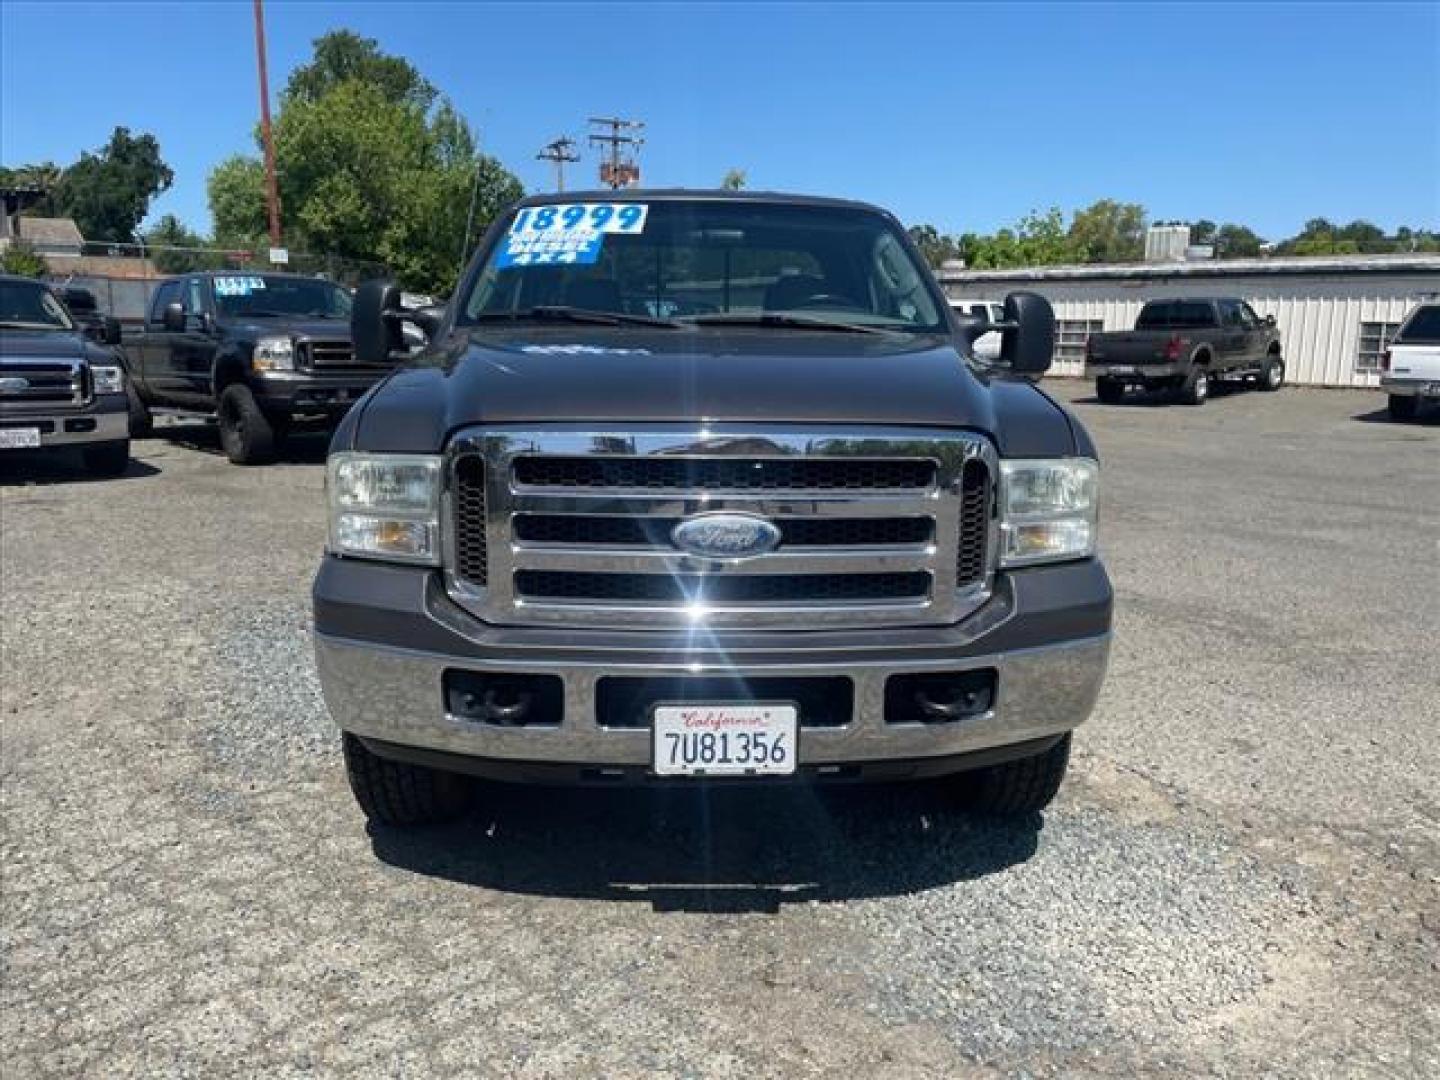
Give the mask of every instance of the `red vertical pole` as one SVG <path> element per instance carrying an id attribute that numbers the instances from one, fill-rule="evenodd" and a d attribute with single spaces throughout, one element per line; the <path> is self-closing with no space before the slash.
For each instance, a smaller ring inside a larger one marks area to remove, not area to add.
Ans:
<path id="1" fill-rule="evenodd" d="M 262 136 L 264 156 L 270 239 L 272 246 L 277 248 L 282 247 L 279 203 L 269 98 L 263 6 L 263 0 L 254 0 L 254 13 L 259 82 Z"/>

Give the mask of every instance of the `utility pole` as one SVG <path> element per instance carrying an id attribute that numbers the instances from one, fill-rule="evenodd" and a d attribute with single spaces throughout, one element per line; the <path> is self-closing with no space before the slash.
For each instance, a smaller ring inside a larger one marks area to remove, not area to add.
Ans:
<path id="1" fill-rule="evenodd" d="M 546 145 L 536 156 L 537 159 L 550 161 L 554 164 L 556 172 L 556 192 L 565 191 L 564 178 L 564 164 L 580 161 L 580 156 L 574 149 L 574 141 L 568 137 L 560 137 Z"/>
<path id="2" fill-rule="evenodd" d="M 261 119 L 270 238 L 272 248 L 282 248 L 280 216 L 273 136 L 269 102 L 263 0 L 255 0 L 253 5 L 259 80 Z"/>
<path id="3" fill-rule="evenodd" d="M 593 128 L 588 137 L 591 145 L 608 148 L 609 160 L 600 163 L 600 181 L 613 189 L 635 185 L 640 179 L 639 167 L 635 164 L 633 154 L 645 143 L 641 134 L 645 126 L 643 122 L 615 117 L 591 117 L 588 121 Z"/>

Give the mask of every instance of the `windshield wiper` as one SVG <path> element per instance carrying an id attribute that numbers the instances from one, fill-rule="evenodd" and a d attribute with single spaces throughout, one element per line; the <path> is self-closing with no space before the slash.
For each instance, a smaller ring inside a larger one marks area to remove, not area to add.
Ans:
<path id="1" fill-rule="evenodd" d="M 527 309 L 484 311 L 474 316 L 474 322 L 506 322 L 530 320 L 542 321 L 549 320 L 604 325 L 638 325 L 669 328 L 679 328 L 681 324 L 673 320 L 648 316 L 588 309 L 562 305 L 539 305 Z"/>
<path id="2" fill-rule="evenodd" d="M 891 332 L 884 328 L 854 323 L 832 321 L 772 312 L 754 314 L 732 313 L 719 313 L 694 316 L 690 321 L 699 325 L 779 327 L 786 328 L 872 334 L 886 334 Z"/>

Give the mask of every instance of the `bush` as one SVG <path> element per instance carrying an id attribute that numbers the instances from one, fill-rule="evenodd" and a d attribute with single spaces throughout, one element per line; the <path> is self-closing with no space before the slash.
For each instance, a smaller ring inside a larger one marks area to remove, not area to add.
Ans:
<path id="1" fill-rule="evenodd" d="M 0 268 L 4 273 L 37 278 L 44 277 L 49 271 L 47 263 L 27 242 L 17 240 L 12 242 L 0 255 Z"/>

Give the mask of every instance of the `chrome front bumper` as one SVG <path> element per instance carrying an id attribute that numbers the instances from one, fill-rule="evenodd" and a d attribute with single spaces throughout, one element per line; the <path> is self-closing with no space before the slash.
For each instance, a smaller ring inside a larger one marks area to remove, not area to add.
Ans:
<path id="1" fill-rule="evenodd" d="M 345 639 L 316 632 L 318 670 L 332 717 L 341 729 L 360 736 L 406 746 L 507 761 L 602 765 L 647 765 L 651 756 L 649 730 L 604 728 L 596 719 L 597 680 L 608 675 L 692 676 L 716 673 L 743 677 L 845 675 L 854 681 L 855 716 L 844 727 L 804 728 L 799 739 L 800 764 L 824 766 L 959 755 L 1060 734 L 1075 728 L 1089 715 L 1100 690 L 1108 660 L 1110 634 L 999 654 L 947 659 L 846 660 L 817 651 L 808 657 L 799 649 L 781 663 L 736 666 L 711 662 L 630 664 L 622 657 L 596 662 L 463 658 Z M 565 687 L 565 720 L 557 727 L 506 728 L 467 721 L 445 713 L 441 679 L 446 669 L 559 674 Z M 999 678 L 993 708 L 981 716 L 949 724 L 886 724 L 883 714 L 886 678 L 903 672 L 954 671 L 995 668 Z"/>
<path id="2" fill-rule="evenodd" d="M 0 412 L 0 421 L 7 427 L 34 427 L 40 429 L 40 449 L 70 447 L 129 439 L 129 415 L 123 406 L 118 411 L 53 412 Z M 77 427 L 84 430 L 72 430 Z"/>

